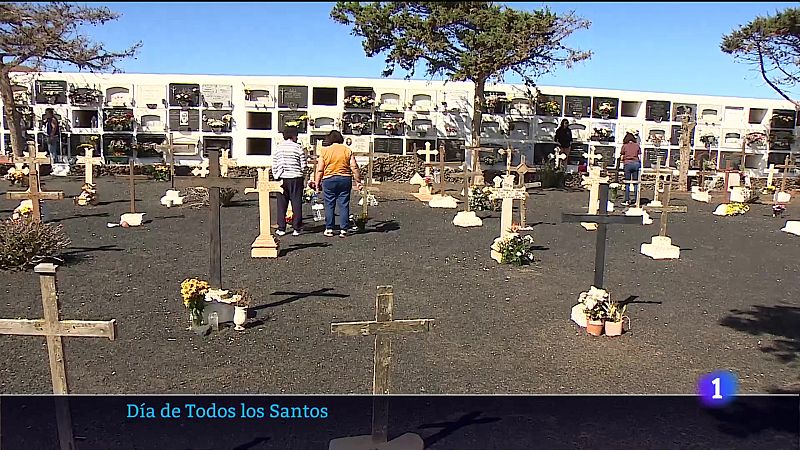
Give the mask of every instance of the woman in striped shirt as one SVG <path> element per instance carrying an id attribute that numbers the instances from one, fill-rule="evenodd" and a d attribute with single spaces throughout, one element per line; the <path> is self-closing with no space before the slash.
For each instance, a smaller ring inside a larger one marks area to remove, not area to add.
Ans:
<path id="1" fill-rule="evenodd" d="M 282 236 L 286 234 L 286 215 L 289 202 L 292 206 L 292 218 L 293 236 L 299 235 L 303 228 L 302 217 L 302 195 L 304 187 L 304 176 L 303 171 L 306 166 L 306 156 L 301 145 L 297 143 L 298 137 L 298 131 L 297 127 L 286 126 L 283 131 L 284 141 L 278 144 L 273 154 L 272 174 L 274 179 L 282 181 L 283 193 L 277 195 L 277 220 L 278 226 L 277 235 Z"/>

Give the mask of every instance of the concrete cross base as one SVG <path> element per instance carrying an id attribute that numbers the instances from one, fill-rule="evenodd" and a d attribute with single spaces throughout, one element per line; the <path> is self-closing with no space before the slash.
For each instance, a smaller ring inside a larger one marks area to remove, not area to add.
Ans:
<path id="1" fill-rule="evenodd" d="M 419 435 L 411 433 L 407 433 L 386 443 L 377 444 L 373 443 L 372 436 L 368 435 L 335 439 L 330 442 L 329 446 L 329 450 L 424 450 L 424 441 Z"/>
<path id="2" fill-rule="evenodd" d="M 782 231 L 796 235 L 800 236 L 800 221 L 787 221 L 784 228 L 780 229 Z"/>
<path id="3" fill-rule="evenodd" d="M 597 225 L 596 223 L 588 222 L 581 222 L 581 226 L 584 228 L 588 231 L 596 231 L 597 229 Z"/>
<path id="4" fill-rule="evenodd" d="M 459 211 L 453 220 L 453 224 L 460 227 L 471 227 L 482 226 L 482 219 L 477 216 L 474 211 Z"/>
<path id="5" fill-rule="evenodd" d="M 167 190 L 165 196 L 161 197 L 160 201 L 163 206 L 169 207 L 173 206 L 182 205 L 184 197 L 180 197 L 180 191 L 176 190 Z"/>
<path id="6" fill-rule="evenodd" d="M 70 169 L 69 164 L 55 163 L 51 165 L 51 175 L 54 176 L 65 177 L 69 175 Z"/>
<path id="7" fill-rule="evenodd" d="M 435 208 L 443 208 L 454 209 L 458 208 L 458 201 L 453 197 L 448 195 L 444 195 L 436 194 L 438 195 L 433 195 L 431 199 L 428 203 L 430 207 Z"/>
<path id="8" fill-rule="evenodd" d="M 417 173 L 415 173 L 411 178 L 408 183 L 412 185 L 417 185 L 424 186 L 424 180 L 422 176 Z"/>
<path id="9" fill-rule="evenodd" d="M 679 259 L 680 251 L 679 247 L 671 244 L 671 238 L 664 236 L 653 236 L 651 243 L 645 243 L 641 245 L 641 253 L 652 258 L 657 260 L 662 259 Z"/>
<path id="10" fill-rule="evenodd" d="M 251 257 L 256 258 L 277 258 L 279 246 L 278 244 L 270 234 L 266 236 L 258 236 L 251 246 Z"/>
<path id="11" fill-rule="evenodd" d="M 510 233 L 503 237 L 499 237 L 495 239 L 491 247 L 490 257 L 497 262 L 502 264 L 502 254 L 500 251 L 499 245 L 504 241 L 513 237 L 518 236 L 518 233 Z"/>
<path id="12" fill-rule="evenodd" d="M 648 207 L 662 207 L 663 205 L 661 201 L 652 201 L 647 204 Z"/>
<path id="13" fill-rule="evenodd" d="M 725 216 L 726 214 L 727 204 L 721 204 L 714 210 L 713 214 L 719 216 Z"/>
<path id="14" fill-rule="evenodd" d="M 693 191 L 691 194 L 691 198 L 696 201 L 707 203 L 711 202 L 710 201 L 710 196 L 709 192 L 705 191 L 706 192 L 698 191 Z"/>
<path id="15" fill-rule="evenodd" d="M 642 224 L 645 225 L 649 225 L 653 224 L 653 220 L 652 220 L 646 210 L 643 214 L 642 217 Z"/>
<path id="16" fill-rule="evenodd" d="M 635 207 L 631 207 L 626 210 L 625 213 L 626 216 L 643 216 L 645 213 L 644 209 Z"/>
<path id="17" fill-rule="evenodd" d="M 124 223 L 131 227 L 136 227 L 142 224 L 143 217 L 146 213 L 127 213 L 121 215 L 120 222 L 120 226 Z"/>
<path id="18" fill-rule="evenodd" d="M 791 195 L 787 192 L 776 192 L 773 198 L 775 203 L 786 203 L 790 202 L 791 198 Z"/>

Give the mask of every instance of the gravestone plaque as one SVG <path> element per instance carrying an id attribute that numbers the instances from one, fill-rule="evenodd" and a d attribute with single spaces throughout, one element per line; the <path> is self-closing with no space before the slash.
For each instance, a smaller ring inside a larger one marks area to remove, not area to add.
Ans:
<path id="1" fill-rule="evenodd" d="M 105 99 L 108 104 L 113 107 L 130 107 L 132 98 L 130 91 L 131 91 L 131 87 L 113 86 L 106 89 Z"/>
<path id="2" fill-rule="evenodd" d="M 433 100 L 433 96 L 429 94 L 420 93 L 412 95 L 411 101 L 412 110 L 422 112 L 429 112 L 433 110 L 434 106 Z"/>
<path id="3" fill-rule="evenodd" d="M 398 121 L 404 119 L 404 112 L 381 112 L 376 114 L 377 118 L 377 126 L 376 128 L 377 134 L 394 135 L 403 135 L 405 127 L 401 124 L 393 129 L 387 129 L 383 127 L 388 124 L 398 123 Z"/>
<path id="4" fill-rule="evenodd" d="M 736 131 L 727 131 L 723 133 L 723 144 L 734 145 L 738 147 L 741 142 L 741 138 L 742 136 L 740 132 Z"/>
<path id="5" fill-rule="evenodd" d="M 383 138 L 377 138 L 376 136 L 374 143 L 374 153 L 380 153 L 398 155 L 403 155 L 403 139 Z"/>
<path id="6" fill-rule="evenodd" d="M 577 143 L 573 143 L 568 155 L 567 160 L 567 165 L 578 165 L 585 164 L 586 158 L 582 155 L 588 151 L 588 144 Z"/>
<path id="7" fill-rule="evenodd" d="M 153 158 L 162 157 L 162 153 L 157 150 L 158 146 L 166 143 L 166 135 L 162 134 L 157 134 L 137 134 L 136 137 L 137 142 L 135 156 L 138 158 Z"/>
<path id="8" fill-rule="evenodd" d="M 542 116 L 556 117 L 560 117 L 563 110 L 564 112 L 564 97 L 560 95 L 552 95 L 542 94 L 537 97 L 536 104 L 536 108 L 535 114 Z M 558 112 L 549 111 L 548 109 L 542 106 L 550 102 L 554 102 L 558 108 Z"/>
<path id="9" fill-rule="evenodd" d="M 439 144 L 444 145 L 445 155 L 445 162 L 461 162 L 465 161 L 465 140 L 455 139 L 443 139 L 439 140 Z"/>
<path id="10" fill-rule="evenodd" d="M 590 140 L 600 142 L 615 142 L 615 134 L 616 124 L 609 122 L 596 122 L 591 125 L 591 129 Z"/>
<path id="11" fill-rule="evenodd" d="M 785 158 L 791 153 L 787 152 L 770 151 L 768 155 L 768 160 L 767 165 L 774 164 L 777 166 L 785 164 Z"/>
<path id="12" fill-rule="evenodd" d="M 320 132 L 328 132 L 335 128 L 335 119 L 331 117 L 316 117 L 314 121 L 313 131 Z"/>
<path id="13" fill-rule="evenodd" d="M 22 118 L 23 128 L 26 130 L 33 130 L 35 123 L 33 111 L 30 107 L 25 106 L 23 107 L 18 107 L 22 113 Z M 3 108 L 3 128 L 6 130 L 10 130 L 8 118 L 5 112 L 5 108 Z"/>
<path id="14" fill-rule="evenodd" d="M 466 91 L 446 91 L 442 93 L 443 99 L 440 107 L 442 111 L 455 112 L 465 112 L 469 111 L 470 103 L 469 93 Z"/>
<path id="15" fill-rule="evenodd" d="M 400 94 L 392 92 L 384 92 L 386 93 L 381 93 L 378 99 L 380 103 L 380 109 L 384 111 L 402 111 L 404 108 Z"/>
<path id="16" fill-rule="evenodd" d="M 616 148 L 613 146 L 603 146 L 599 145 L 594 147 L 595 153 L 602 155 L 602 159 L 599 160 L 598 165 L 602 167 L 614 167 L 615 163 L 615 152 Z"/>
<path id="17" fill-rule="evenodd" d="M 687 115 L 691 118 L 696 120 L 697 114 L 698 104 L 680 103 L 673 103 L 672 108 L 672 113 L 674 120 L 679 121 L 681 116 Z"/>
<path id="18" fill-rule="evenodd" d="M 795 127 L 796 119 L 796 112 L 792 110 L 782 110 L 774 109 L 772 117 L 770 123 L 770 128 L 775 128 L 792 129 Z"/>
<path id="19" fill-rule="evenodd" d="M 198 109 L 194 108 L 189 110 L 177 109 L 169 109 L 169 129 L 175 131 L 200 131 L 200 114 Z"/>
<path id="20" fill-rule="evenodd" d="M 193 107 L 198 107 L 200 99 L 200 90 L 198 84 L 171 83 L 169 86 L 169 102 L 170 106 Z"/>
<path id="21" fill-rule="evenodd" d="M 425 142 L 430 142 L 430 148 L 432 151 L 437 149 L 435 140 L 413 139 L 408 139 L 406 143 L 406 155 L 416 155 L 418 159 L 424 162 L 426 157 L 422 154 L 417 154 L 416 151 L 424 151 L 425 147 Z M 438 155 L 431 155 L 431 161 L 438 161 Z"/>
<path id="22" fill-rule="evenodd" d="M 232 86 L 228 85 L 208 84 L 206 85 L 202 85 L 201 92 L 206 107 L 213 107 L 217 108 L 226 107 L 230 107 L 232 99 Z"/>
<path id="23" fill-rule="evenodd" d="M 58 80 L 38 80 L 36 83 L 36 104 L 67 104 L 67 99 L 68 84 L 66 81 Z"/>
<path id="24" fill-rule="evenodd" d="M 668 148 L 662 147 L 657 149 L 652 147 L 648 147 L 644 149 L 643 162 L 643 167 L 655 167 L 657 160 L 658 156 L 661 156 L 662 163 L 667 160 L 667 156 Z"/>
<path id="25" fill-rule="evenodd" d="M 670 145 L 676 146 L 680 145 L 681 125 L 671 125 Z M 691 133 L 690 140 L 690 145 L 694 145 L 695 132 L 696 128 L 693 128 Z"/>
<path id="26" fill-rule="evenodd" d="M 619 115 L 619 99 L 611 97 L 593 97 L 592 118 L 617 119 Z"/>
<path id="27" fill-rule="evenodd" d="M 587 118 L 591 116 L 592 101 L 590 96 L 566 96 L 565 98 L 564 117 L 574 117 L 578 118 L 583 117 Z"/>
<path id="28" fill-rule="evenodd" d="M 135 96 L 137 106 L 142 106 L 151 109 L 159 108 L 164 106 L 165 92 L 164 86 L 160 85 L 136 85 Z"/>
<path id="29" fill-rule="evenodd" d="M 105 134 L 102 139 L 103 145 L 103 156 L 107 162 L 118 163 L 127 163 L 129 158 L 133 156 L 132 135 L 127 135 L 121 134 L 117 135 L 111 134 Z"/>
<path id="30" fill-rule="evenodd" d="M 298 119 L 303 116 L 307 115 L 307 111 L 297 110 L 299 111 L 278 111 L 278 132 L 282 132 L 284 130 L 286 122 L 291 122 L 295 121 L 298 122 L 298 133 L 307 133 L 307 120 L 299 121 Z"/>
<path id="31" fill-rule="evenodd" d="M 312 105 L 329 106 L 336 106 L 338 103 L 338 88 L 332 87 L 314 87 L 312 91 Z"/>
<path id="32" fill-rule="evenodd" d="M 99 135 L 79 134 L 71 134 L 69 137 L 69 147 L 71 155 L 83 155 L 84 151 L 83 148 L 79 149 L 78 147 L 83 144 L 88 144 L 93 146 L 93 157 L 99 157 L 101 156 Z"/>
<path id="33" fill-rule="evenodd" d="M 276 91 L 274 85 L 247 85 L 243 90 L 246 101 L 257 106 L 267 108 L 275 108 L 275 96 L 273 95 Z"/>
<path id="34" fill-rule="evenodd" d="M 769 146 L 770 150 L 787 151 L 791 150 L 791 146 L 790 142 L 792 138 L 792 132 L 783 130 L 770 130 L 768 140 L 769 138 Z"/>
<path id="35" fill-rule="evenodd" d="M 556 143 L 535 143 L 534 146 L 533 157 L 532 161 L 534 165 L 543 165 L 549 161 L 549 155 L 554 153 L 556 149 Z"/>
<path id="36" fill-rule="evenodd" d="M 132 109 L 122 108 L 109 108 L 103 110 L 104 117 L 103 122 L 103 130 L 106 131 L 116 132 L 123 131 L 133 131 L 134 118 Z"/>
<path id="37" fill-rule="evenodd" d="M 294 85 L 280 85 L 278 88 L 278 107 L 285 108 L 308 108 L 308 86 Z"/>
<path id="38" fill-rule="evenodd" d="M 207 120 L 202 121 L 202 131 L 207 132 L 217 131 L 222 132 L 230 132 L 231 130 L 230 125 L 224 126 L 221 128 L 213 129 L 208 123 L 209 120 L 222 120 L 224 116 L 233 114 L 231 110 L 211 110 L 205 109 L 203 115 Z"/>
<path id="39" fill-rule="evenodd" d="M 678 162 L 680 158 L 680 149 L 676 148 L 672 148 L 670 149 L 669 150 L 669 158 L 668 163 L 669 167 L 676 168 L 678 168 Z"/>
<path id="40" fill-rule="evenodd" d="M 359 112 L 345 112 L 342 116 L 343 127 L 342 132 L 344 134 L 372 134 L 373 127 L 372 120 L 372 114 Z"/>
<path id="41" fill-rule="evenodd" d="M 646 105 L 646 121 L 670 121 L 670 107 L 671 103 L 669 101 L 651 100 L 647 100 Z"/>
<path id="42" fill-rule="evenodd" d="M 511 121 L 509 124 L 509 134 L 511 139 L 528 139 L 530 135 L 530 130 L 531 126 L 528 121 Z"/>

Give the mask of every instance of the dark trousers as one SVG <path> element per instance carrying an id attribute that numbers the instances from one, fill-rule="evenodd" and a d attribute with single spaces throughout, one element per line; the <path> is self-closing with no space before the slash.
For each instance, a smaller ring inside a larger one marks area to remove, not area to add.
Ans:
<path id="1" fill-rule="evenodd" d="M 332 230 L 335 222 L 335 209 L 338 204 L 339 221 L 341 230 L 346 230 L 349 225 L 349 206 L 352 187 L 352 177 L 346 176 L 332 176 L 322 180 L 323 198 L 325 205 L 325 215 L 326 229 Z"/>
<path id="2" fill-rule="evenodd" d="M 296 230 L 301 230 L 303 225 L 302 220 L 302 197 L 304 186 L 304 178 L 299 177 L 297 178 L 285 178 L 281 179 L 283 189 L 283 193 L 278 193 L 277 198 L 277 219 L 278 229 L 282 231 L 286 231 L 286 215 L 289 203 L 291 203 L 293 212 L 292 227 Z"/>
<path id="3" fill-rule="evenodd" d="M 624 177 L 625 181 L 637 181 L 639 176 L 639 172 L 641 167 L 641 161 L 633 161 L 631 162 L 626 162 L 623 167 Z M 638 186 L 634 184 L 627 184 L 626 187 L 624 199 L 625 202 L 629 202 L 630 195 L 629 189 L 632 188 L 634 189 L 632 194 L 634 203 L 636 202 L 637 194 L 636 196 Z"/>

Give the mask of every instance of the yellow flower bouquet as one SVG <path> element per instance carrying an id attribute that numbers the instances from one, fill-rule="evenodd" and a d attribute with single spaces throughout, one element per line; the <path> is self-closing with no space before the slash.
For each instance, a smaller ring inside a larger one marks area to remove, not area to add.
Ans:
<path id="1" fill-rule="evenodd" d="M 184 305 L 190 312 L 192 322 L 193 326 L 202 324 L 202 314 L 205 304 L 205 296 L 210 287 L 209 282 L 195 278 L 185 279 L 181 284 L 181 293 Z"/>
<path id="2" fill-rule="evenodd" d="M 725 212 L 725 216 L 741 215 L 746 213 L 750 209 L 749 206 L 743 203 L 734 202 L 726 205 Z"/>

